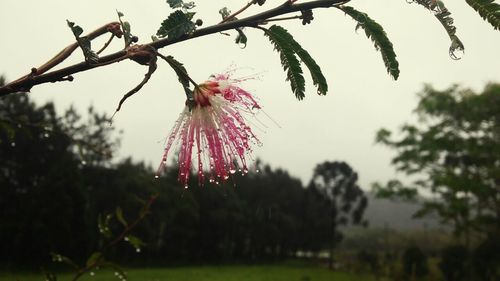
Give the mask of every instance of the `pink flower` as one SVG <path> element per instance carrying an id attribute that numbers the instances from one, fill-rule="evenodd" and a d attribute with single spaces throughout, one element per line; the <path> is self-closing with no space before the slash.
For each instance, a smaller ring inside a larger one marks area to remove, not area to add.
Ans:
<path id="1" fill-rule="evenodd" d="M 250 93 L 239 87 L 241 80 L 231 79 L 229 74 L 217 75 L 195 88 L 193 93 L 194 103 L 191 107 L 187 105 L 176 122 L 167 140 L 164 154 L 157 175 L 164 169 L 170 152 L 173 147 L 178 149 L 178 163 L 179 169 L 178 180 L 187 187 L 193 162 L 197 163 L 198 184 L 203 185 L 206 175 L 210 182 L 218 182 L 226 180 L 237 171 L 248 173 L 247 158 L 251 155 L 251 144 L 261 144 L 247 123 L 242 112 L 253 114 L 253 109 L 260 109 L 259 105 Z"/>

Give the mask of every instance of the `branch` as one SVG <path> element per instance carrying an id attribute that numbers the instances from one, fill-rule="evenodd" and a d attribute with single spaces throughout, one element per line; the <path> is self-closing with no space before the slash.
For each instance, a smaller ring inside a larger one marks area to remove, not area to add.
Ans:
<path id="1" fill-rule="evenodd" d="M 177 43 L 203 36 L 243 27 L 256 26 L 263 23 L 267 20 L 274 17 L 304 10 L 309 10 L 319 8 L 327 8 L 344 4 L 351 0 L 317 0 L 296 4 L 287 0 L 285 3 L 277 7 L 249 17 L 218 24 L 196 30 L 190 34 L 185 35 L 174 39 L 163 39 L 143 45 L 143 46 L 152 47 L 158 49 Z M 0 88 L 0 97 L 8 95 L 13 93 L 30 91 L 31 87 L 41 84 L 52 82 L 63 81 L 63 78 L 81 72 L 105 65 L 121 61 L 130 58 L 127 54 L 127 50 L 122 50 L 115 53 L 99 58 L 99 64 L 92 64 L 87 62 L 83 62 L 57 70 L 39 75 L 27 75 L 8 84 Z"/>

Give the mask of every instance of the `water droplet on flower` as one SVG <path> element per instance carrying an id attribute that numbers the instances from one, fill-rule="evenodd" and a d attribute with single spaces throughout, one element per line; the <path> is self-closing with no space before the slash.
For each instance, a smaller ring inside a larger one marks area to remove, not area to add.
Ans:
<path id="1" fill-rule="evenodd" d="M 230 177 L 227 175 L 226 175 L 224 176 L 224 180 L 226 180 Z"/>
<path id="2" fill-rule="evenodd" d="M 154 178 L 157 179 L 160 177 L 157 175 L 156 174 Z"/>
<path id="3" fill-rule="evenodd" d="M 190 188 L 189 187 L 187 184 L 183 187 L 186 189 Z"/>
<path id="4" fill-rule="evenodd" d="M 231 169 L 229 170 L 230 174 L 235 174 L 236 172 L 236 170 L 235 169 Z"/>

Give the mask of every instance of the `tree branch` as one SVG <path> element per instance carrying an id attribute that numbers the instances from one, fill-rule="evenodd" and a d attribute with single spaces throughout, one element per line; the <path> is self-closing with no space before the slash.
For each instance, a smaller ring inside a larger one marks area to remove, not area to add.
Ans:
<path id="1" fill-rule="evenodd" d="M 177 43 L 188 40 L 207 35 L 238 28 L 255 26 L 263 23 L 267 20 L 274 17 L 304 10 L 309 10 L 319 8 L 328 8 L 349 2 L 351 0 L 316 0 L 298 4 L 288 1 L 277 7 L 245 18 L 218 24 L 196 30 L 189 34 L 173 39 L 166 38 L 143 45 L 145 47 L 151 47 L 158 49 Z M 87 62 L 83 62 L 50 72 L 39 75 L 29 74 L 6 85 L 0 88 L 0 97 L 13 93 L 30 91 L 31 87 L 41 84 L 52 82 L 63 81 L 64 77 L 112 63 L 118 62 L 125 59 L 131 58 L 128 54 L 127 50 L 122 50 L 115 53 L 99 58 L 99 64 L 92 64 Z"/>

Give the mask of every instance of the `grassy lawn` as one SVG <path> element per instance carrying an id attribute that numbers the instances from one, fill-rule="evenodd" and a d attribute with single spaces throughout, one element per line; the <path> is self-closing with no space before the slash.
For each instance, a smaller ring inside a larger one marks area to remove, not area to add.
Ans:
<path id="1" fill-rule="evenodd" d="M 156 268 L 152 269 L 133 269 L 127 270 L 129 281 L 166 281 L 170 280 L 181 281 L 328 281 L 373 281 L 373 278 L 353 275 L 349 274 L 330 271 L 326 269 L 317 267 L 301 265 L 297 266 L 278 265 L 260 266 L 210 266 L 188 267 L 181 267 L 160 269 Z M 42 281 L 45 279 L 40 275 L 32 274 L 10 273 L 0 273 L 0 280 L 5 281 Z M 87 275 L 78 280 L 94 281 L 117 280 L 111 271 L 97 271 L 94 276 Z M 67 274 L 62 274 L 57 277 L 59 281 L 71 280 L 71 275 Z"/>

